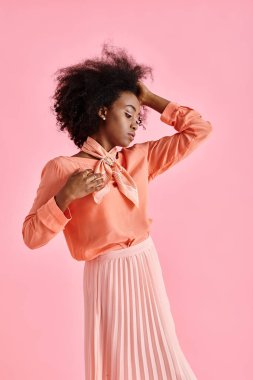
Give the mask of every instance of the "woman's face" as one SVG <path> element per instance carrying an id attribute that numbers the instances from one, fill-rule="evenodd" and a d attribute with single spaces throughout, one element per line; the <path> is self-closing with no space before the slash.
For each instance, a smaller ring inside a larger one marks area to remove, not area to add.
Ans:
<path id="1" fill-rule="evenodd" d="M 131 92 L 126 91 L 121 93 L 120 97 L 114 102 L 110 108 L 105 107 L 100 109 L 99 115 L 101 118 L 101 126 L 100 131 L 108 142 L 108 150 L 112 147 L 117 146 L 125 147 L 129 145 L 133 140 L 129 134 L 130 132 L 135 134 L 139 126 L 139 119 L 141 107 L 138 98 Z M 103 116 L 105 116 L 105 120 L 104 121 Z"/>

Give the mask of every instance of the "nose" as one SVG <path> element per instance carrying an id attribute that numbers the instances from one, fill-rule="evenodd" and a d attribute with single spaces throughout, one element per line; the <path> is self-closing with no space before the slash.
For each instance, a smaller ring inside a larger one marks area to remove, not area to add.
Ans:
<path id="1" fill-rule="evenodd" d="M 138 125 L 136 121 L 132 123 L 132 126 L 135 126 L 135 130 L 137 130 L 139 126 Z"/>

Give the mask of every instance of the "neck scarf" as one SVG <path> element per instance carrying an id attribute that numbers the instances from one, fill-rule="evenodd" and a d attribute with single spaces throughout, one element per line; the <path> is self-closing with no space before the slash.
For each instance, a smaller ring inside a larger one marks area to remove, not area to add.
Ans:
<path id="1" fill-rule="evenodd" d="M 117 148 L 116 146 L 108 152 L 96 140 L 89 136 L 88 136 L 86 141 L 82 144 L 81 150 L 95 157 L 100 158 L 95 166 L 94 173 L 101 173 L 105 175 L 105 186 L 101 189 L 92 193 L 95 202 L 100 203 L 105 195 L 110 191 L 111 187 L 109 183 L 110 179 L 113 177 L 117 184 L 120 191 L 131 201 L 135 204 L 135 206 L 139 207 L 139 203 L 138 192 L 137 187 L 135 182 L 125 168 L 116 161 Z M 107 177 L 109 181 L 106 181 Z"/>

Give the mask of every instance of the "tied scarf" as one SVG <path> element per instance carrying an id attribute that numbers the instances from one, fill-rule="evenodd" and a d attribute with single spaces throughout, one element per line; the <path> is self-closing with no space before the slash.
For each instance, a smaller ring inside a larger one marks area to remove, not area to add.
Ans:
<path id="1" fill-rule="evenodd" d="M 105 175 L 105 186 L 101 189 L 93 192 L 93 197 L 95 202 L 99 204 L 102 200 L 105 195 L 110 191 L 111 187 L 108 182 L 113 176 L 117 184 L 120 191 L 131 201 L 135 204 L 135 206 L 139 207 L 139 203 L 138 192 L 137 187 L 135 182 L 125 168 L 116 161 L 117 148 L 116 146 L 108 152 L 103 148 L 103 146 L 94 139 L 92 137 L 88 136 L 86 141 L 82 144 L 81 150 L 95 157 L 100 158 L 95 166 L 94 173 L 101 173 Z M 106 181 L 107 177 L 108 181 Z"/>

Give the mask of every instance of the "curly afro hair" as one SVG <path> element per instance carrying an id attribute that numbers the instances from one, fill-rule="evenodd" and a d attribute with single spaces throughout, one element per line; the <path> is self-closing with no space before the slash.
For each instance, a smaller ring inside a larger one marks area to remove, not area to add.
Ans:
<path id="1" fill-rule="evenodd" d="M 60 131 L 66 130 L 70 138 L 79 149 L 87 138 L 87 137 L 97 132 L 100 120 L 98 113 L 99 108 L 103 106 L 110 107 L 115 100 L 119 97 L 122 91 L 129 91 L 139 97 L 139 89 L 136 82 L 150 74 L 153 81 L 152 68 L 149 66 L 137 64 L 134 59 L 121 48 L 109 48 L 107 43 L 103 43 L 102 50 L 102 58 L 96 57 L 92 59 L 87 59 L 75 65 L 58 69 L 55 73 L 58 82 L 54 93 L 52 97 L 54 101 L 53 108 L 50 107 L 55 114 Z M 142 104 L 139 119 L 139 124 L 145 129 L 147 128 L 141 123 L 146 120 L 147 112 L 146 106 Z"/>

